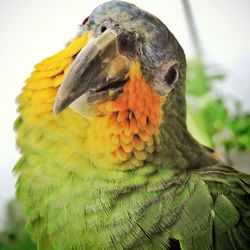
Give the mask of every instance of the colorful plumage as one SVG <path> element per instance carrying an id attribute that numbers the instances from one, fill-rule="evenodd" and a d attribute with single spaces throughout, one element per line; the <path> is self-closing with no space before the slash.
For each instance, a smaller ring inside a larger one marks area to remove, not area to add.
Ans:
<path id="1" fill-rule="evenodd" d="M 96 8 L 84 22 L 79 35 L 62 51 L 36 65 L 21 94 L 18 98 L 20 116 L 14 125 L 18 135 L 17 142 L 23 156 L 14 169 L 18 175 L 17 188 L 17 196 L 24 204 L 28 222 L 27 227 L 40 249 L 77 249 L 249 249 L 250 243 L 250 177 L 231 168 L 214 158 L 213 154 L 193 139 L 186 129 L 185 82 L 185 57 L 181 46 L 162 22 L 155 17 L 131 4 L 118 1 L 111 1 Z"/>

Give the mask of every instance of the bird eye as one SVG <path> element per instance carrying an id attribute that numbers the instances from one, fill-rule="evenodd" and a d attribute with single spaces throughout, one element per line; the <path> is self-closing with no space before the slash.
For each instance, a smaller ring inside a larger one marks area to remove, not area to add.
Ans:
<path id="1" fill-rule="evenodd" d="M 104 33 L 105 32 L 107 28 L 104 26 L 102 26 L 101 29 L 101 33 Z"/>
<path id="2" fill-rule="evenodd" d="M 118 37 L 118 43 L 121 50 L 122 51 L 124 51 L 134 53 L 136 42 L 136 34 L 132 32 L 127 32 L 125 33 L 121 33 Z"/>
<path id="3" fill-rule="evenodd" d="M 121 40 L 121 42 L 123 46 L 127 46 L 128 42 L 128 39 L 125 37 L 124 36 Z"/>
<path id="4" fill-rule="evenodd" d="M 89 19 L 89 16 L 83 20 L 82 25 L 85 25 Z"/>
<path id="5" fill-rule="evenodd" d="M 165 76 L 164 79 L 165 80 L 167 84 L 172 85 L 177 81 L 179 76 L 178 71 L 176 67 L 177 66 L 171 66 L 168 70 L 168 71 Z"/>

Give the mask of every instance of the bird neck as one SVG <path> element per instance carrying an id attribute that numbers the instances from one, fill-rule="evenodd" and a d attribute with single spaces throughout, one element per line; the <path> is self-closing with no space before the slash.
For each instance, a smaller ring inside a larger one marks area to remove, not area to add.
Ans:
<path id="1" fill-rule="evenodd" d="M 196 140 L 193 137 L 189 132 L 187 128 L 186 121 L 186 111 L 185 90 L 184 83 L 185 79 L 183 79 L 179 86 L 171 92 L 167 97 L 164 103 L 162 108 L 163 112 L 162 122 L 159 129 L 159 133 L 157 145 L 156 149 L 157 155 L 159 162 L 164 162 L 167 166 L 167 167 L 176 169 L 177 168 L 183 169 L 192 168 L 200 168 L 203 166 L 207 166 L 215 164 L 218 162 L 214 157 L 214 155 L 210 152 L 202 145 Z"/>
<path id="2" fill-rule="evenodd" d="M 141 74 L 139 63 L 135 62 L 131 64 L 129 75 L 129 80 L 124 87 L 123 94 L 116 100 L 105 102 L 96 106 L 98 115 L 90 120 L 87 133 L 87 138 L 85 142 L 85 147 L 95 165 L 123 169 L 133 169 L 144 166 L 148 162 L 163 164 L 169 168 L 176 168 L 199 167 L 199 161 L 202 155 L 202 160 L 206 165 L 210 161 L 205 149 L 197 142 L 193 138 L 187 131 L 185 119 L 186 106 L 185 101 L 184 90 L 180 88 L 173 91 L 166 97 L 159 96 L 151 86 L 144 79 Z"/>

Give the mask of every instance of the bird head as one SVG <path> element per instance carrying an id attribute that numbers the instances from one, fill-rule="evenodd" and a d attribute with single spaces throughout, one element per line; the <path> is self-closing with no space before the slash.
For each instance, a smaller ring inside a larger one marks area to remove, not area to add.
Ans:
<path id="1" fill-rule="evenodd" d="M 143 81 L 159 98 L 168 96 L 172 92 L 176 92 L 176 89 L 183 88 L 183 80 L 185 76 L 185 57 L 182 49 L 173 35 L 163 23 L 156 17 L 130 3 L 119 1 L 110 1 L 97 7 L 84 22 L 82 28 L 82 32 L 88 32 L 91 38 L 87 45 L 83 47 L 76 57 L 59 89 L 54 107 L 55 115 L 71 105 L 72 109 L 87 116 L 89 115 L 84 113 L 85 107 L 95 106 L 101 103 L 117 100 L 124 92 L 126 85 L 136 77 Z M 141 95 L 144 93 L 142 89 L 136 95 Z M 146 87 L 141 84 L 141 88 Z"/>
<path id="2" fill-rule="evenodd" d="M 185 106 L 184 89 L 185 69 L 186 69 L 184 52 L 174 36 L 158 18 L 132 4 L 120 1 L 110 1 L 97 7 L 83 23 L 81 34 L 87 34 L 89 38 L 87 43 L 76 56 L 57 93 L 54 108 L 54 114 L 58 114 L 69 106 L 75 112 L 89 119 L 92 126 L 89 126 L 89 145 L 92 145 L 89 151 L 95 151 L 101 154 L 109 152 L 115 162 L 127 162 L 135 158 L 139 166 L 156 150 L 156 135 L 160 130 L 160 126 L 165 123 L 166 117 L 175 126 L 174 120 L 182 121 L 185 125 Z M 104 144 L 99 142 L 104 140 Z"/>

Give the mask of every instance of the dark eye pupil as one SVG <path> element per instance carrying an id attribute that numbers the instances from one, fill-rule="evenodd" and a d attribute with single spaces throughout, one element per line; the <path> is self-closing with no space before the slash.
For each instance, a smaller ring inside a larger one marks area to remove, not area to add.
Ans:
<path id="1" fill-rule="evenodd" d="M 118 36 L 118 43 L 119 49 L 123 52 L 131 54 L 134 54 L 136 49 L 137 42 L 136 38 L 136 34 L 132 32 L 121 32 Z"/>
<path id="2" fill-rule="evenodd" d="M 121 41 L 122 45 L 126 46 L 128 43 L 128 39 L 125 37 L 123 37 Z"/>
<path id="3" fill-rule="evenodd" d="M 107 28 L 104 26 L 101 27 L 101 32 L 104 33 L 105 32 Z"/>
<path id="4" fill-rule="evenodd" d="M 176 81 L 177 75 L 177 71 L 175 67 L 171 67 L 165 76 L 165 78 L 164 78 L 167 83 L 171 85 Z"/>

